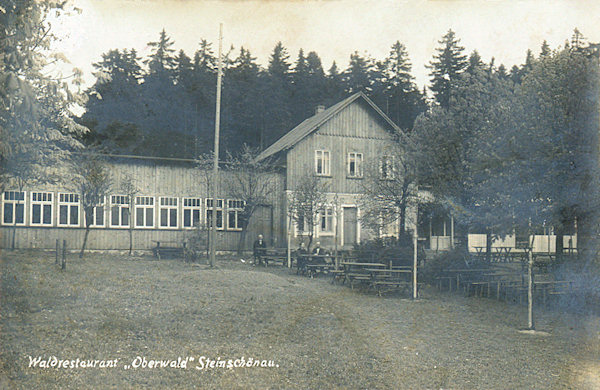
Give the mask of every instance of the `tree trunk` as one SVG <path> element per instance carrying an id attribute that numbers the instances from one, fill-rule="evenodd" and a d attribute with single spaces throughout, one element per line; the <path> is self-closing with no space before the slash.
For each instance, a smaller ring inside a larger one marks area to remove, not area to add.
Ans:
<path id="1" fill-rule="evenodd" d="M 238 243 L 237 254 L 240 255 L 242 254 L 243 249 L 247 232 L 247 227 L 243 227 L 241 232 L 240 233 L 240 237 Z"/>
<path id="2" fill-rule="evenodd" d="M 131 229 L 129 229 L 129 256 L 133 255 L 132 254 L 133 244 L 133 230 Z"/>
<path id="3" fill-rule="evenodd" d="M 492 243 L 492 234 L 491 229 L 487 228 L 486 229 L 486 251 L 485 258 L 487 263 L 490 263 L 491 259 Z"/>
<path id="4" fill-rule="evenodd" d="M 13 223 L 12 232 L 11 249 L 13 250 L 15 249 L 16 235 L 16 225 L 14 224 Z"/>
<path id="5" fill-rule="evenodd" d="M 406 204 L 403 204 L 400 208 L 400 212 L 399 231 L 399 238 L 400 238 L 406 229 L 405 230 L 406 220 Z"/>
<path id="6" fill-rule="evenodd" d="M 564 230 L 563 225 L 561 222 L 558 227 L 555 228 L 555 237 L 556 241 L 555 246 L 556 261 L 559 265 L 561 263 L 563 259 L 564 249 Z"/>
<path id="7" fill-rule="evenodd" d="M 88 226 L 86 226 L 85 235 L 84 233 L 84 238 L 81 250 L 79 256 L 80 259 L 83 258 L 87 242 L 90 229 L 90 227 Z"/>

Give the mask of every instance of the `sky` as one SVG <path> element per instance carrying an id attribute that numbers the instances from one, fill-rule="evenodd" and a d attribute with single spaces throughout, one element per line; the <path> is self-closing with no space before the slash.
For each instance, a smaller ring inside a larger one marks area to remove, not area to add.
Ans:
<path id="1" fill-rule="evenodd" d="M 291 61 L 295 61 L 300 47 L 306 53 L 316 50 L 326 71 L 335 60 L 339 68 L 346 69 L 351 52 L 357 51 L 379 60 L 387 56 L 393 43 L 399 41 L 407 47 L 417 85 L 421 87 L 429 83 L 429 70 L 425 67 L 431 60 L 440 39 L 449 29 L 453 29 L 468 53 L 477 50 L 486 63 L 494 56 L 496 65 L 504 64 L 507 68 L 523 63 L 528 48 L 537 55 L 544 39 L 553 49 L 565 44 L 577 27 L 590 42 L 600 42 L 600 1 L 546 0 L 343 0 L 258 0 L 72 0 L 71 4 L 80 9 L 80 13 L 53 21 L 53 29 L 60 39 L 54 43 L 53 49 L 64 54 L 71 62 L 63 72 L 67 75 L 72 67 L 83 69 L 87 87 L 94 82 L 92 63 L 101 60 L 101 54 L 111 49 L 135 48 L 142 57 L 150 53 L 147 43 L 158 39 L 159 32 L 164 28 L 178 50 L 183 49 L 191 58 L 202 38 L 212 42 L 215 54 L 218 46 L 219 23 L 223 23 L 223 47 L 227 49 L 233 44 L 235 57 L 242 46 L 250 51 L 260 65 L 266 66 L 273 48 L 279 40 L 287 48 Z"/>

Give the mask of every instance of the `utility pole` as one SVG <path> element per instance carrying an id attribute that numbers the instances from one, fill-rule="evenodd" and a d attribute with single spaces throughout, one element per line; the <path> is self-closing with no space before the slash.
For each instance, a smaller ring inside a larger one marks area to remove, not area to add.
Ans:
<path id="1" fill-rule="evenodd" d="M 211 220 L 212 224 L 211 232 L 209 264 L 212 268 L 215 262 L 216 248 L 217 224 L 217 208 L 218 186 L 219 143 L 220 119 L 221 86 L 222 72 L 222 36 L 223 24 L 220 22 L 219 35 L 218 65 L 216 100 L 215 133 L 214 146 L 213 188 L 212 216 Z"/>

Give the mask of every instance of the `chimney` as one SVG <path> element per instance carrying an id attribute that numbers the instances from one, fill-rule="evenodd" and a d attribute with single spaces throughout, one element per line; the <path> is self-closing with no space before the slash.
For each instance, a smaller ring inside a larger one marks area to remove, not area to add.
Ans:
<path id="1" fill-rule="evenodd" d="M 315 110 L 315 114 L 318 114 L 324 111 L 325 110 L 325 106 L 323 105 L 318 105 Z"/>

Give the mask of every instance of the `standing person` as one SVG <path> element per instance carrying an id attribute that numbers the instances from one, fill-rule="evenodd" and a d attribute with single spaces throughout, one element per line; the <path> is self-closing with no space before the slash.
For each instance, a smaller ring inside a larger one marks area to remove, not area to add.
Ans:
<path id="1" fill-rule="evenodd" d="M 256 239 L 253 245 L 254 266 L 258 263 L 260 266 L 262 263 L 263 257 L 266 253 L 266 244 L 264 240 L 263 239 L 263 235 L 259 233 L 257 240 Z M 265 265 L 268 265 L 268 262 L 265 258 Z"/>

